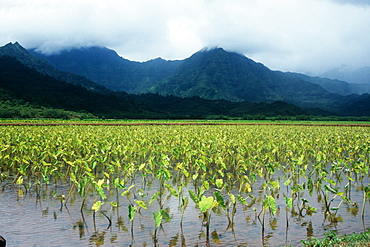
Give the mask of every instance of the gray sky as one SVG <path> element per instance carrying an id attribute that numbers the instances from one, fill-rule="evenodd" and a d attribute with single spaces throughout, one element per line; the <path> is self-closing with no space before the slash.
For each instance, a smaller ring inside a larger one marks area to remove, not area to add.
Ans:
<path id="1" fill-rule="evenodd" d="M 183 59 L 205 47 L 222 47 L 226 50 L 239 52 L 273 69 L 278 70 L 318 74 L 326 70 L 346 64 L 352 66 L 370 66 L 370 0 L 159 0 L 4 0 L 0 0 L 0 45 L 17 41 L 26 48 L 36 48 L 47 53 L 57 52 L 63 49 L 96 45 L 103 46 L 116 50 L 122 57 L 137 61 L 144 61 L 158 57 L 169 59 Z"/>

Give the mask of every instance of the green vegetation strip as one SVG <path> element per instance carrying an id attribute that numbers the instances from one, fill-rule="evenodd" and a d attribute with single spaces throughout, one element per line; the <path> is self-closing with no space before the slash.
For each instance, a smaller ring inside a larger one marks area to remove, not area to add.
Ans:
<path id="1" fill-rule="evenodd" d="M 114 122 L 106 121 L 81 122 L 59 121 L 55 122 L 47 121 L 33 121 L 27 122 L 14 120 L 16 121 L 12 121 L 0 122 L 0 126 L 56 126 L 60 125 L 93 126 L 123 126 L 158 125 L 265 125 L 288 126 L 336 126 L 359 127 L 370 127 L 370 123 L 356 123 L 346 122 L 342 123 L 334 122 L 333 123 L 327 122 L 266 122 L 246 122 L 224 121 L 219 122 L 215 121 L 201 121 L 197 122 L 183 121 L 170 121 L 166 122 L 158 121 L 153 122 L 143 121 Z"/>
<path id="2" fill-rule="evenodd" d="M 322 239 L 313 238 L 313 239 L 305 241 L 302 241 L 302 242 L 304 246 L 317 247 L 325 246 L 328 247 L 340 247 L 345 246 L 347 247 L 370 246 L 370 230 L 367 230 L 367 231 L 363 233 L 339 236 L 334 232 L 333 231 L 326 233 L 324 238 Z"/>

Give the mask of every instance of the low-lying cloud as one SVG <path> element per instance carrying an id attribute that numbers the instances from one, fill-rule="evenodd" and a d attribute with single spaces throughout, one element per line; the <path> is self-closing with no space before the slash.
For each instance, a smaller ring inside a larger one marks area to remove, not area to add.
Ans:
<path id="1" fill-rule="evenodd" d="M 94 0 L 75 0 L 53 1 L 44 0 L 26 1 L 3 0 L 0 9 L 0 46 L 9 42 L 18 41 L 27 48 L 36 48 L 46 53 L 54 53 L 64 49 L 89 46 L 106 46 L 117 51 L 121 56 L 133 60 L 145 61 L 159 56 L 168 59 L 182 59 L 207 46 L 216 46 L 241 53 L 274 69 L 314 73 L 319 74 L 325 70 L 345 64 L 360 66 L 370 66 L 370 33 L 367 29 L 370 25 L 370 14 L 367 1 L 354 0 L 350 1 L 334 0 L 300 0 L 296 1 L 284 0 L 232 0 L 228 1 L 216 0 L 159 0 L 155 1 L 143 0 Z"/>

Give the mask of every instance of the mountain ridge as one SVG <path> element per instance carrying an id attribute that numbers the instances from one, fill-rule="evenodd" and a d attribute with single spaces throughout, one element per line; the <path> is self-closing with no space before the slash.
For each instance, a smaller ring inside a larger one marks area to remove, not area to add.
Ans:
<path id="1" fill-rule="evenodd" d="M 34 54 L 45 59 L 57 68 L 63 69 L 70 62 L 77 60 L 81 62 L 80 67 L 84 70 L 77 72 L 114 91 L 124 91 L 131 94 L 157 93 L 161 95 L 173 95 L 179 97 L 189 97 L 198 96 L 205 99 L 216 100 L 223 99 L 231 101 L 268 102 L 283 101 L 306 108 L 320 108 L 327 111 L 341 113 L 340 106 L 344 96 L 354 93 L 349 83 L 320 78 L 310 77 L 302 74 L 273 71 L 262 64 L 235 52 L 229 52 L 219 47 L 210 49 L 202 49 L 186 59 L 170 61 L 159 59 L 155 59 L 144 62 L 133 62 L 119 56 L 116 52 L 106 48 L 95 48 L 91 48 L 70 50 L 58 55 L 49 56 Z M 115 58 L 106 60 L 103 55 L 95 59 L 94 49 L 98 49 L 102 53 L 109 53 Z M 79 58 L 84 56 L 88 57 L 86 65 Z M 73 55 L 76 51 L 80 56 Z M 100 66 L 93 65 L 96 61 Z"/>
<path id="2" fill-rule="evenodd" d="M 84 76 L 95 82 L 112 90 L 117 91 L 124 91 L 128 93 L 140 93 L 144 90 L 140 88 L 141 82 L 150 83 L 153 81 L 163 80 L 162 75 L 164 71 L 167 74 L 176 73 L 172 70 L 176 62 L 177 61 L 168 61 L 160 58 L 154 59 L 144 62 L 137 62 L 122 58 L 114 51 L 104 47 L 89 47 L 87 48 L 83 48 L 61 51 L 60 53 L 52 55 L 46 55 L 38 53 L 35 49 L 29 50 L 31 54 L 47 61 L 52 65 L 60 70 Z"/>
<path id="3" fill-rule="evenodd" d="M 121 97 L 93 92 L 81 86 L 77 86 L 63 81 L 60 81 L 50 76 L 43 74 L 32 68 L 28 67 L 15 58 L 10 56 L 0 56 L 0 98 L 6 98 L 29 103 L 36 106 L 54 109 L 62 109 L 70 111 L 83 112 L 91 113 L 97 116 L 117 117 L 134 116 L 145 116 L 146 111 L 150 113 L 150 109 L 141 106 L 130 99 Z"/>
<path id="4" fill-rule="evenodd" d="M 154 84 L 161 82 L 161 84 L 166 83 L 165 79 L 176 75 L 181 64 L 187 60 L 198 54 L 207 53 L 223 49 L 219 47 L 202 49 L 191 56 L 183 60 L 166 60 L 159 58 L 154 59 L 143 62 L 135 62 L 121 57 L 114 51 L 104 47 L 88 47 L 90 48 L 81 48 L 63 51 L 56 55 L 43 55 L 34 50 L 29 50 L 33 55 L 38 56 L 48 61 L 56 68 L 86 76 L 93 81 L 113 90 L 118 91 L 123 91 L 136 94 L 140 93 L 151 92 L 158 87 Z M 368 85 L 358 85 L 350 84 L 344 81 L 330 79 L 319 77 L 312 77 L 307 75 L 295 73 L 284 72 L 284 74 L 293 74 L 298 78 L 305 81 L 319 85 L 329 92 L 344 95 L 348 95 L 354 93 L 361 94 L 370 92 Z M 96 58 L 93 52 L 98 48 L 100 53 L 111 53 L 114 58 L 103 61 L 100 56 L 100 68 L 87 65 L 84 71 L 76 71 L 76 67 L 67 68 L 66 65 L 70 61 L 81 56 L 88 56 L 90 65 Z M 234 52 L 226 52 L 238 56 L 245 57 L 244 55 Z M 97 78 L 93 71 L 95 69 L 102 78 Z M 69 57 L 67 61 L 62 59 L 62 61 L 58 60 L 62 56 Z M 122 64 L 119 66 L 115 65 L 110 61 L 117 61 Z M 257 63 L 248 58 L 251 62 L 265 66 L 261 63 Z M 79 51 L 77 56 L 72 54 Z M 123 60 L 126 67 L 122 67 Z M 107 67 L 112 67 L 108 72 Z M 166 69 L 162 66 L 166 64 Z"/>
<path id="5" fill-rule="evenodd" d="M 161 101 L 171 99 L 162 96 L 171 95 L 183 98 L 189 98 L 195 100 L 191 102 L 185 100 L 180 102 L 191 105 L 195 102 L 209 106 L 209 102 L 201 101 L 192 97 L 198 97 L 209 100 L 227 100 L 237 102 L 268 102 L 282 101 L 305 108 L 320 108 L 325 111 L 335 112 L 339 114 L 350 114 L 350 110 L 359 105 L 366 105 L 367 95 L 361 98 L 357 94 L 349 97 L 329 92 L 321 86 L 309 81 L 318 79 L 304 75 L 271 70 L 264 65 L 235 52 L 227 52 L 221 48 L 205 49 L 195 53 L 187 59 L 170 61 L 159 58 L 143 62 L 133 62 L 120 57 L 116 52 L 103 47 L 92 47 L 80 49 L 65 51 L 70 57 L 65 56 L 62 52 L 55 56 L 56 61 L 72 68 L 84 70 L 102 78 L 108 82 L 113 76 L 127 83 L 123 87 L 129 88 L 136 94 L 143 97 L 149 97 L 149 93 L 155 93 L 158 103 L 152 105 L 162 105 Z M 31 60 L 29 67 L 37 67 L 40 63 L 34 55 L 35 51 L 27 51 L 17 43 L 4 46 L 15 46 L 13 50 L 19 53 L 21 57 L 26 54 Z M 226 107 L 226 102 L 214 102 L 211 107 L 203 108 L 211 110 L 216 105 Z M 124 98 L 131 96 L 126 93 L 114 93 Z M 41 63 L 57 67 L 48 60 Z M 360 111 L 355 113 L 360 115 L 362 111 L 366 112 L 366 107 Z M 148 103 L 150 100 L 140 99 L 139 101 Z M 243 112 L 238 104 L 238 113 Z M 0 47 L 0 52 L 4 50 L 4 47 Z M 106 89 L 111 95 L 113 91 Z M 348 109 L 344 113 L 343 109 Z"/>
<path id="6" fill-rule="evenodd" d="M 296 106 L 283 102 L 266 103 L 232 102 L 222 100 L 214 101 L 197 98 L 181 98 L 172 96 L 148 95 L 128 95 L 122 92 L 109 95 L 90 91 L 85 88 L 61 81 L 47 75 L 42 74 L 36 70 L 26 66 L 14 57 L 8 56 L 0 56 L 0 118 L 30 118 L 37 117 L 58 118 L 85 117 L 132 118 L 203 118 L 214 116 L 240 118 L 246 115 L 253 115 L 260 114 L 268 116 L 273 116 L 277 114 L 287 116 L 308 115 L 308 112 Z"/>
<path id="7" fill-rule="evenodd" d="M 41 58 L 32 55 L 24 48 L 17 42 L 13 43 L 9 43 L 2 47 L 0 47 L 0 57 L 5 55 L 17 58 L 17 60 L 26 66 L 32 68 L 41 73 L 52 77 L 58 80 L 64 81 L 75 85 L 79 85 L 84 87 L 91 91 L 108 94 L 112 92 L 111 91 L 99 84 L 91 81 L 86 77 L 68 72 L 63 72 L 50 65 L 47 61 Z"/>

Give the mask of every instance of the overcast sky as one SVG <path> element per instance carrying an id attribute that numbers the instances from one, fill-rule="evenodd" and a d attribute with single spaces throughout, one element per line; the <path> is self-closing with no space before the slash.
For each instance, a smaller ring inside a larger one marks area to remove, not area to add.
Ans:
<path id="1" fill-rule="evenodd" d="M 370 0 L 154 0 L 0 0 L 0 46 L 17 41 L 26 48 L 37 48 L 44 52 L 51 53 L 64 49 L 96 45 L 103 46 L 116 50 L 119 55 L 130 60 L 144 61 L 158 57 L 166 59 L 183 59 L 205 47 L 221 47 L 229 51 L 235 51 L 264 64 L 271 69 L 277 70 L 319 74 L 324 71 L 344 64 L 354 66 L 370 66 Z"/>

